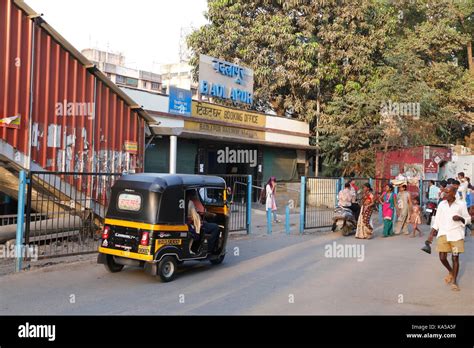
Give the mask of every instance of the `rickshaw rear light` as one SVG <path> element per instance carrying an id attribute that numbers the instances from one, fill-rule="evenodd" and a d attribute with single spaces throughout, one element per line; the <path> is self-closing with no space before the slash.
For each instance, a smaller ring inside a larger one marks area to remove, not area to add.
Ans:
<path id="1" fill-rule="evenodd" d="M 110 230 L 110 227 L 106 225 L 103 230 L 102 234 L 102 238 L 103 240 L 108 239 Z"/>
<path id="2" fill-rule="evenodd" d="M 149 237 L 150 233 L 149 231 L 146 231 L 142 232 L 142 235 L 140 243 L 143 246 L 148 246 L 149 242 Z"/>

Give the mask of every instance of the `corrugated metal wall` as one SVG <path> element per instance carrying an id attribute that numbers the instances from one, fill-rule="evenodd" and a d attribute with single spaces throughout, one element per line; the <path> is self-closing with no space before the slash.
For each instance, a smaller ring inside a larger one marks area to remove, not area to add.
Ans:
<path id="1" fill-rule="evenodd" d="M 45 170 L 56 171 L 87 172 L 120 172 L 131 169 L 142 172 L 144 145 L 144 120 L 114 91 L 89 71 L 87 67 L 54 39 L 42 26 L 34 22 L 10 0 L 0 0 L 0 118 L 21 115 L 21 122 L 18 129 L 0 127 L 1 138 L 26 156 L 31 151 L 32 160 Z M 126 141 L 138 143 L 138 151 L 137 155 L 123 150 Z M 32 106 L 31 115 L 31 150 L 28 147 L 30 102 Z M 30 100 L 30 84 L 32 80 L 33 99 Z"/>
<path id="2" fill-rule="evenodd" d="M 24 131 L 28 129 L 28 124 L 27 117 L 29 113 L 30 97 L 31 48 L 32 34 L 32 21 L 26 16 L 9 0 L 0 0 L 0 118 L 9 117 L 17 115 L 21 115 L 21 123 L 19 129 L 0 127 L 0 132 L 1 138 L 22 152 L 26 153 L 28 141 L 28 132 Z"/>

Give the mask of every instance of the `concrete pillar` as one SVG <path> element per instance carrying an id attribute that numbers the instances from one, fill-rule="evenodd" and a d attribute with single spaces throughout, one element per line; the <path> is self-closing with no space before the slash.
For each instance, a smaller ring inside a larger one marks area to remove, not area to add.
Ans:
<path id="1" fill-rule="evenodd" d="M 175 135 L 171 135 L 170 138 L 170 147 L 169 166 L 169 172 L 170 174 L 174 174 L 176 173 L 176 169 L 177 149 L 177 136 Z"/>

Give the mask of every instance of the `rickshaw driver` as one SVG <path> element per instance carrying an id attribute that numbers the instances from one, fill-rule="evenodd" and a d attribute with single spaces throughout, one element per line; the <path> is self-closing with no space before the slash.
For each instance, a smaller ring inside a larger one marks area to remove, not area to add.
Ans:
<path id="1" fill-rule="evenodd" d="M 189 201 L 188 206 L 188 219 L 192 219 L 192 215 L 191 213 L 192 209 L 195 209 L 201 217 L 201 228 L 200 230 L 206 234 L 211 235 L 211 237 L 209 240 L 209 251 L 214 251 L 219 234 L 219 226 L 214 223 L 210 223 L 204 220 L 206 215 L 210 216 L 214 215 L 211 213 L 207 213 L 197 194 L 197 190 L 191 190 L 187 192 Z"/>

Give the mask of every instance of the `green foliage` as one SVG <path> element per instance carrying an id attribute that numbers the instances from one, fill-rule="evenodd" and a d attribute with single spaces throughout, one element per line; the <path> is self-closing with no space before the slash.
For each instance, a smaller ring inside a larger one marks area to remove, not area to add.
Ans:
<path id="1" fill-rule="evenodd" d="M 320 145 L 326 174 L 337 175 L 353 173 L 361 175 L 370 175 L 374 173 L 375 150 L 383 148 L 440 143 L 455 143 L 471 132 L 474 121 L 474 77 L 468 72 L 467 45 L 473 39 L 474 25 L 474 1 L 430 0 L 363 0 L 355 1 L 333 0 L 209 0 L 207 16 L 209 23 L 188 36 L 188 43 L 195 53 L 190 63 L 197 68 L 200 53 L 238 62 L 254 69 L 255 83 L 255 109 L 263 111 L 271 109 L 281 115 L 288 114 L 295 118 L 308 121 L 315 134 L 316 121 L 319 107 L 319 123 Z M 382 117 L 380 108 L 388 103 L 420 103 L 420 117 Z M 349 153 L 349 161 L 342 162 L 344 152 Z"/>

